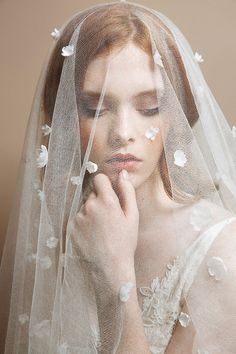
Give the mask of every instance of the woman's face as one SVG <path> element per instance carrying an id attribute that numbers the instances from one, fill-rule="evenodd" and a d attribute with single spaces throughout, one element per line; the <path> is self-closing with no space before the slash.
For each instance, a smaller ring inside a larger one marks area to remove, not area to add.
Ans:
<path id="1" fill-rule="evenodd" d="M 106 81 L 105 92 L 97 121 L 95 134 L 89 160 L 99 165 L 97 173 L 101 172 L 107 175 L 112 182 L 116 182 L 119 172 L 125 168 L 129 173 L 133 186 L 137 187 L 149 178 L 158 169 L 158 162 L 163 149 L 161 134 L 161 121 L 158 111 L 158 98 L 163 90 L 163 83 L 158 65 L 155 66 L 155 72 L 150 69 L 150 57 L 143 51 L 130 42 L 117 53 L 112 53 L 110 57 L 103 57 L 95 58 L 89 65 L 87 69 L 79 103 L 82 157 L 84 156 L 94 120 L 95 113 L 104 83 L 108 60 L 112 57 Z M 142 161 L 107 161 L 116 154 L 131 154 Z M 150 128 L 160 129 L 157 133 L 154 140 L 149 139 L 146 134 Z"/>

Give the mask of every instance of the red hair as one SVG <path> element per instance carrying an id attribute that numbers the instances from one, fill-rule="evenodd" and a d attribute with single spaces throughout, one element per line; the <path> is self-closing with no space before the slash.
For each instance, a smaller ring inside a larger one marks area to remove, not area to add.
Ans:
<path id="1" fill-rule="evenodd" d="M 132 13 L 133 4 L 121 3 L 117 4 L 107 4 L 98 8 L 93 12 L 92 8 L 76 15 L 69 21 L 61 34 L 53 51 L 50 60 L 46 78 L 43 99 L 43 104 L 46 120 L 50 122 L 52 116 L 63 64 L 64 58 L 61 54 L 61 48 L 68 44 L 76 27 L 83 21 L 80 29 L 79 38 L 76 47 L 76 58 L 75 77 L 75 82 L 77 83 L 76 94 L 77 99 L 82 87 L 86 71 L 89 64 L 96 57 L 109 55 L 112 51 L 124 47 L 130 40 L 150 56 L 150 67 L 154 68 L 152 49 L 150 37 L 148 28 L 140 18 Z M 198 114 L 191 91 L 183 63 L 173 35 L 163 22 L 146 9 L 142 8 L 142 12 L 153 24 L 158 32 L 160 40 L 156 45 L 161 56 L 165 70 L 191 127 L 195 124 L 198 118 Z M 175 198 L 182 202 L 186 202 L 186 193 L 182 193 L 183 186 L 179 189 L 175 186 L 171 186 L 168 171 L 164 150 L 163 151 L 160 160 L 160 169 L 161 175 L 165 189 L 170 198 L 173 198 L 173 188 Z M 177 83 L 181 80 L 181 86 Z M 194 199 L 192 194 L 190 200 Z"/>

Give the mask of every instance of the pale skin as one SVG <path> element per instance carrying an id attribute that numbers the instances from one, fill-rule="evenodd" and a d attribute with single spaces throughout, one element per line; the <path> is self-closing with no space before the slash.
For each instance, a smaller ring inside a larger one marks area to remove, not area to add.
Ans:
<path id="1" fill-rule="evenodd" d="M 137 279 L 138 275 L 135 271 L 135 258 L 142 254 L 142 245 L 148 234 L 156 232 L 155 225 L 149 223 L 153 216 L 167 214 L 174 207 L 178 207 L 168 197 L 164 191 L 163 186 L 158 170 L 158 164 L 163 148 L 162 134 L 158 133 L 155 140 L 151 141 L 145 135 L 145 131 L 151 126 L 157 127 L 162 130 L 161 120 L 155 109 L 158 105 L 157 97 L 163 91 L 163 83 L 158 66 L 153 73 L 149 65 L 150 56 L 130 42 L 112 57 L 106 88 L 106 95 L 110 95 L 113 101 L 102 101 L 101 114 L 97 121 L 96 131 L 89 159 L 98 165 L 98 171 L 93 176 L 93 190 L 79 211 L 76 217 L 73 235 L 85 260 L 94 265 L 94 273 L 99 275 L 99 280 L 96 284 L 97 289 L 102 288 L 101 279 L 111 284 L 113 296 L 117 296 L 120 286 L 126 282 L 131 282 L 135 285 L 131 292 L 128 302 L 124 304 L 125 310 L 125 324 L 120 344 L 118 350 L 118 354 L 150 354 L 149 345 L 144 333 L 140 307 L 136 290 Z M 85 76 L 83 91 L 89 94 L 96 92 L 100 94 L 104 83 L 104 74 L 108 61 L 107 57 L 96 58 L 90 63 Z M 105 161 L 116 153 L 130 153 L 143 160 L 138 167 L 128 172 L 128 179 L 123 178 L 121 171 L 110 167 Z M 84 154 L 92 128 L 93 118 L 86 117 L 85 111 L 80 122 L 80 127 L 82 134 L 82 153 Z M 180 353 L 179 348 L 187 351 L 191 343 L 190 329 L 188 335 L 188 340 L 180 338 L 180 345 L 172 347 L 168 354 L 175 354 Z M 164 247 L 165 238 L 159 236 L 160 250 Z M 92 110 L 96 109 L 96 104 L 91 100 L 88 108 Z M 98 298 L 104 309 L 108 299 Z M 147 110 L 151 110 L 152 114 L 147 116 Z M 150 93 L 157 89 L 156 95 Z M 146 97 L 143 93 L 149 91 Z M 146 211 L 147 205 L 148 200 L 148 214 Z M 78 238 L 78 229 L 80 233 Z"/>

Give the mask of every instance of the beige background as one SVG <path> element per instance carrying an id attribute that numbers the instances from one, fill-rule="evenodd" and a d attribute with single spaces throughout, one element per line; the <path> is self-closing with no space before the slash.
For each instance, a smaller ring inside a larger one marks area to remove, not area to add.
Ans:
<path id="1" fill-rule="evenodd" d="M 24 138 L 24 134 L 37 80 L 40 72 L 41 67 L 52 40 L 50 34 L 54 27 L 59 28 L 73 13 L 102 1 L 60 0 L 0 0 L 0 29 L 1 57 L 0 74 L 1 82 L 0 95 L 1 99 L 0 160 L 1 171 L 0 176 L 0 198 L 1 202 L 0 217 L 0 254 L 6 229 L 16 178 L 17 170 Z M 138 2 L 151 7 L 165 14 L 181 29 L 189 41 L 194 51 L 200 52 L 206 61 L 201 64 L 203 73 L 231 126 L 236 123 L 236 102 L 235 91 L 236 73 L 235 64 L 236 48 L 235 44 L 236 28 L 236 0 L 147 0 Z"/>

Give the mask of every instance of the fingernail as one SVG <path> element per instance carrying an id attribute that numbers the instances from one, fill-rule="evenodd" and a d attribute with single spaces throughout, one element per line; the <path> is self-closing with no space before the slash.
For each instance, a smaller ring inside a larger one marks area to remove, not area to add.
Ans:
<path id="1" fill-rule="evenodd" d="M 129 175 L 127 171 L 124 169 L 122 171 L 122 175 L 123 179 L 128 180 L 129 179 Z"/>

